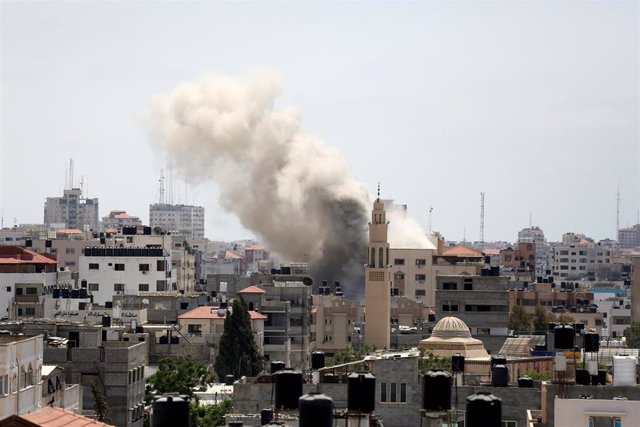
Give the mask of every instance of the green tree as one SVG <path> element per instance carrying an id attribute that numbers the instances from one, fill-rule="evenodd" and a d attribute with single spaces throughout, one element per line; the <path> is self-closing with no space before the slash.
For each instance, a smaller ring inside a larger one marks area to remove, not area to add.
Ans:
<path id="1" fill-rule="evenodd" d="M 193 427 L 210 427 L 225 426 L 225 420 L 224 416 L 229 413 L 231 413 L 233 404 L 231 399 L 227 398 L 218 404 L 207 405 L 199 404 L 196 402 L 192 402 L 191 406 L 191 410 L 193 422 Z"/>
<path id="2" fill-rule="evenodd" d="M 227 375 L 231 374 L 236 378 L 243 376 L 256 376 L 263 368 L 264 362 L 259 353 L 255 343 L 251 326 L 251 321 L 247 306 L 244 300 L 242 298 L 234 300 L 231 313 L 227 312 L 224 324 L 224 330 L 220 339 L 218 355 L 215 362 L 215 370 L 219 379 L 223 379 Z"/>
<path id="3" fill-rule="evenodd" d="M 542 306 L 536 306 L 535 311 L 533 317 L 533 332 L 537 334 L 545 333 L 548 329 L 548 325 L 552 318 L 551 314 L 545 310 Z"/>
<path id="4" fill-rule="evenodd" d="M 553 316 L 553 320 L 551 320 L 561 324 L 573 324 L 575 321 L 573 317 L 565 313 L 562 313 L 557 316 Z"/>
<path id="5" fill-rule="evenodd" d="M 424 374 L 431 370 L 436 369 L 441 369 L 450 373 L 451 373 L 451 357 L 438 356 L 429 351 L 427 351 L 423 348 L 419 348 L 420 355 L 419 370 L 421 374 Z"/>
<path id="6" fill-rule="evenodd" d="M 632 348 L 640 348 L 640 323 L 634 321 L 630 326 L 626 328 L 623 334 L 626 340 L 627 347 Z"/>
<path id="7" fill-rule="evenodd" d="M 105 396 L 103 392 L 97 388 L 95 384 L 91 384 L 90 389 L 95 402 L 93 408 L 95 412 L 97 421 L 104 423 L 111 423 L 110 414 L 110 409 L 107 404 Z"/>
<path id="8" fill-rule="evenodd" d="M 531 318 L 527 312 L 521 306 L 515 305 L 510 313 L 509 318 L 508 328 L 516 332 L 521 333 L 530 333 L 531 331 L 532 323 Z"/>
<path id="9" fill-rule="evenodd" d="M 201 362 L 197 362 L 188 357 L 179 357 L 175 358 L 164 358 L 160 360 L 157 372 L 146 379 L 146 394 L 145 399 L 148 405 L 151 403 L 156 395 L 173 392 L 189 396 L 192 400 L 195 398 L 194 389 L 201 388 L 213 383 L 215 379 L 213 374 L 209 370 L 207 365 Z"/>

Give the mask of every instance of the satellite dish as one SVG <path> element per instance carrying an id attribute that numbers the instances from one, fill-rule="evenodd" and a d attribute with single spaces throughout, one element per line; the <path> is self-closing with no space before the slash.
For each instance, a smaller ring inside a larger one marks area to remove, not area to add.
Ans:
<path id="1" fill-rule="evenodd" d="M 309 277 L 304 277 L 302 281 L 304 285 L 308 286 L 312 286 L 313 282 L 313 280 Z"/>

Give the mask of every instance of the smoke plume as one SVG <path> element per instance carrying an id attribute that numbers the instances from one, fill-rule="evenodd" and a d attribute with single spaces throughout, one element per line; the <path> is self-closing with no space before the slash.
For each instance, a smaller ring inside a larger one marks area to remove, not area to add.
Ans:
<path id="1" fill-rule="evenodd" d="M 150 125 L 154 143 L 172 159 L 173 164 L 192 182 L 214 181 L 219 189 L 221 206 L 237 216 L 244 227 L 254 232 L 266 248 L 291 261 L 310 261 L 315 279 L 342 280 L 348 282 L 349 276 L 355 273 L 361 276 L 366 254 L 366 229 L 370 198 L 365 187 L 352 179 L 342 155 L 319 139 L 304 133 L 296 108 L 275 109 L 274 104 L 281 91 L 281 80 L 278 75 L 262 74 L 246 80 L 211 77 L 180 85 L 169 95 L 157 97 L 151 106 Z M 362 289 L 344 288 L 347 295 L 360 296 Z"/>

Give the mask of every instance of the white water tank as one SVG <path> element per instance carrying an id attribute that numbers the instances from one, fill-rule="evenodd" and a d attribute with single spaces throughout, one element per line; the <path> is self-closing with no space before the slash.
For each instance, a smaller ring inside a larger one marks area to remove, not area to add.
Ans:
<path id="1" fill-rule="evenodd" d="M 636 371 L 637 359 L 633 356 L 613 356 L 613 386 L 636 386 Z"/>
<path id="2" fill-rule="evenodd" d="M 590 375 L 594 376 L 598 375 L 598 361 L 596 360 L 587 360 L 587 367 L 589 374 Z"/>
<path id="3" fill-rule="evenodd" d="M 557 352 L 554 358 L 554 370 L 558 372 L 563 372 L 567 370 L 567 368 L 566 357 L 564 353 L 560 352 Z"/>

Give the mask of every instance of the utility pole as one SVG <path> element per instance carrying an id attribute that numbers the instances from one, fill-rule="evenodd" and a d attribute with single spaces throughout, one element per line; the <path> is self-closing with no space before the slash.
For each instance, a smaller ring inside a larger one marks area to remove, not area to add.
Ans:
<path id="1" fill-rule="evenodd" d="M 159 185 L 159 204 L 164 204 L 164 199 L 165 201 L 164 195 L 165 191 L 164 186 L 164 175 L 163 170 L 162 168 L 160 172 Z"/>
<path id="2" fill-rule="evenodd" d="M 620 193 L 620 183 L 618 182 L 617 194 L 616 201 L 616 240 L 618 239 L 618 235 L 620 228 L 619 222 L 620 220 L 620 204 L 621 200 Z"/>
<path id="3" fill-rule="evenodd" d="M 432 216 L 433 208 L 431 205 L 429 208 L 429 219 L 428 223 L 429 227 L 429 234 L 432 234 Z"/>

